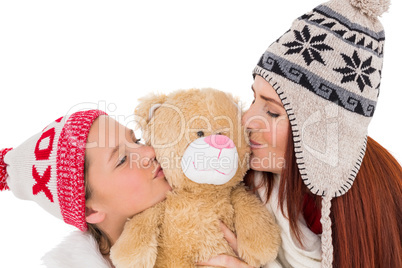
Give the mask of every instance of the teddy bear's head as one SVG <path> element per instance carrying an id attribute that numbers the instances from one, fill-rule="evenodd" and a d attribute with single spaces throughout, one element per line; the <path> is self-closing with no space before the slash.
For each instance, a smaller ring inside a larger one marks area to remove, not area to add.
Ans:
<path id="1" fill-rule="evenodd" d="M 241 124 L 241 108 L 238 100 L 231 95 L 214 89 L 192 89 L 176 91 L 168 95 L 153 95 L 140 99 L 135 114 L 140 127 L 143 132 L 143 137 L 146 143 L 154 148 L 157 159 L 161 165 L 168 181 L 173 188 L 195 189 L 217 187 L 230 187 L 239 183 L 243 178 L 248 168 L 249 155 L 250 151 L 247 136 Z"/>

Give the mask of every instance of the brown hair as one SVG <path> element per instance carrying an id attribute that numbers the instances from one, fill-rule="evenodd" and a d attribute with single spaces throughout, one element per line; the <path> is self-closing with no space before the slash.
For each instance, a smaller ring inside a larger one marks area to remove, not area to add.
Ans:
<path id="1" fill-rule="evenodd" d="M 96 224 L 92 224 L 87 222 L 88 229 L 87 232 L 94 238 L 98 245 L 100 252 L 103 256 L 105 256 L 109 255 L 111 247 L 111 243 L 110 239 L 107 234 L 100 229 Z M 85 189 L 85 200 L 89 200 L 90 199 L 92 195 L 92 191 L 87 178 L 88 178 L 88 174 L 89 162 L 87 158 L 85 157 L 84 173 Z"/>
<path id="2" fill-rule="evenodd" d="M 331 216 L 332 224 L 332 232 L 334 251 L 333 267 L 402 267 L 402 167 L 390 153 L 373 139 L 368 137 L 366 153 L 359 171 L 354 182 L 354 186 L 344 195 L 332 200 Z M 292 136 L 289 135 L 287 148 L 285 154 L 286 165 L 282 171 L 279 189 L 279 204 L 282 211 L 287 210 L 289 217 L 290 227 L 297 240 L 302 244 L 302 238 L 297 223 L 302 210 L 303 198 L 306 193 L 310 193 L 304 184 L 297 166 L 295 157 Z M 267 201 L 270 195 L 273 185 L 272 174 L 264 172 L 263 186 L 267 187 Z M 317 208 L 321 208 L 321 197 L 310 194 L 316 202 Z M 252 185 L 252 173 L 245 178 L 248 185 Z"/>

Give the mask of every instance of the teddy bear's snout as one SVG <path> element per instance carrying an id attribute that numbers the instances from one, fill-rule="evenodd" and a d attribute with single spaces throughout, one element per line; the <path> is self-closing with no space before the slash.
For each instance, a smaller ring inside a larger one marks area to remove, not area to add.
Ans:
<path id="1" fill-rule="evenodd" d="M 228 137 L 224 135 L 210 135 L 210 136 L 198 138 L 189 144 L 182 157 L 181 164 L 182 169 L 187 178 L 198 183 L 205 184 L 222 185 L 229 181 L 235 174 L 238 168 L 238 154 L 237 149 L 233 141 Z"/>
<path id="2" fill-rule="evenodd" d="M 204 138 L 204 141 L 211 146 L 218 149 L 230 149 L 235 147 L 234 143 L 229 137 L 222 135 L 211 135 Z"/>

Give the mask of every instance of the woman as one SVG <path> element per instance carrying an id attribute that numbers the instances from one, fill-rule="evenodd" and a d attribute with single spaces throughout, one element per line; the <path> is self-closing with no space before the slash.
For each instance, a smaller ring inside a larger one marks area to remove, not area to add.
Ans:
<path id="1" fill-rule="evenodd" d="M 282 248 L 279 259 L 284 267 L 320 267 L 322 226 L 320 221 L 321 215 L 321 198 L 312 194 L 303 182 L 296 160 L 289 121 L 286 117 L 286 111 L 283 106 L 275 105 L 273 101 L 278 101 L 278 96 L 272 86 L 261 77 L 257 75 L 253 86 L 256 97 L 254 102 L 244 117 L 245 122 L 259 116 L 277 127 L 275 134 L 282 137 L 274 137 L 268 132 L 257 132 L 267 130 L 258 120 L 249 121 L 253 154 L 251 162 L 252 168 L 257 171 L 263 171 L 254 173 L 260 196 L 267 203 L 267 207 L 273 210 L 278 222 L 282 225 L 282 243 L 288 243 L 286 249 Z M 397 161 L 382 147 L 372 139 L 368 138 L 366 153 L 353 185 L 346 195 L 333 199 L 331 211 L 331 221 L 337 227 L 332 229 L 334 252 L 334 267 L 398 267 L 401 254 L 400 242 L 401 220 L 401 180 L 402 170 Z M 271 153 L 276 153 L 277 163 L 288 163 L 284 169 L 280 166 L 258 165 L 264 157 Z M 270 107 L 264 113 L 264 107 Z"/>
<path id="2" fill-rule="evenodd" d="M 85 232 L 75 232 L 55 249 L 44 257 L 45 264 L 49 267 L 113 267 L 109 257 L 109 250 L 120 235 L 127 219 L 165 199 L 167 192 L 171 189 L 155 157 L 154 151 L 151 147 L 140 144 L 133 132 L 98 110 L 77 112 L 66 118 L 60 118 L 50 124 L 40 133 L 32 137 L 15 149 L 4 149 L 0 151 L 0 190 L 10 189 L 17 197 L 34 201 L 55 216 Z"/>
<path id="3" fill-rule="evenodd" d="M 271 267 L 402 267 L 402 169 L 398 162 L 382 147 L 367 135 L 367 127 L 373 115 L 379 91 L 383 57 L 384 31 L 377 17 L 388 8 L 389 1 L 359 1 L 333 0 L 317 7 L 294 22 L 291 29 L 270 46 L 261 58 L 253 72 L 255 80 L 252 88 L 255 99 L 242 120 L 249 131 L 252 154 L 250 165 L 253 171 L 246 180 L 251 186 L 255 186 L 261 198 L 275 215 L 281 230 L 282 245 L 276 262 L 266 265 Z M 234 258 L 218 256 L 207 263 L 230 267 L 229 263 L 247 266 Z M 232 238 L 231 243 L 236 247 L 236 239 Z"/>

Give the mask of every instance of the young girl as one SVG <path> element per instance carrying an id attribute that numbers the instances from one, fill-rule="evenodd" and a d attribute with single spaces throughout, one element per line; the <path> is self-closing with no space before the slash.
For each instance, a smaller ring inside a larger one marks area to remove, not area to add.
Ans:
<path id="1" fill-rule="evenodd" d="M 140 144 L 133 132 L 98 110 L 91 110 L 75 113 L 68 117 L 58 119 L 50 124 L 40 133 L 32 137 L 15 149 L 4 149 L 0 151 L 0 190 L 10 189 L 17 197 L 35 201 L 51 214 L 76 227 L 83 232 L 75 232 L 55 249 L 44 257 L 44 264 L 49 267 L 113 267 L 109 257 L 109 250 L 120 235 L 127 219 L 165 199 L 167 192 L 171 189 L 155 157 L 154 151 L 151 147 Z"/>
<path id="2" fill-rule="evenodd" d="M 242 120 L 249 131 L 252 154 L 250 161 L 252 172 L 246 180 L 251 186 L 256 187 L 261 198 L 274 214 L 281 229 L 282 246 L 276 261 L 266 266 L 273 267 L 402 267 L 402 169 L 398 162 L 383 147 L 367 136 L 367 128 L 375 109 L 379 90 L 383 57 L 384 31 L 377 17 L 388 8 L 389 1 L 332 0 L 319 6 L 296 20 L 290 29 L 265 51 L 253 73 L 255 79 L 252 88 L 255 99 Z M 219 256 L 206 263 L 230 267 L 235 264 L 246 266 L 237 259 Z M 232 234 L 232 243 L 235 248 L 236 240 Z"/>

